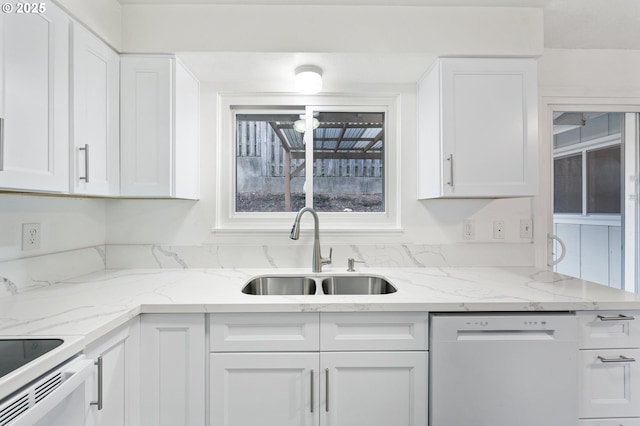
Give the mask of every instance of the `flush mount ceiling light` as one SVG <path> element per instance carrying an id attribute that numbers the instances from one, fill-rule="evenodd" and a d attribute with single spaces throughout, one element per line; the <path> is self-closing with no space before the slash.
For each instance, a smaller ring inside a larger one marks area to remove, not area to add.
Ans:
<path id="1" fill-rule="evenodd" d="M 295 90 L 303 94 L 314 94 L 319 92 L 322 87 L 322 68 L 312 65 L 304 65 L 296 68 L 295 71 Z"/>
<path id="2" fill-rule="evenodd" d="M 300 119 L 294 122 L 293 126 L 294 130 L 300 133 L 304 133 L 306 130 L 306 114 L 300 114 Z M 319 121 L 318 119 L 314 117 L 313 120 L 313 128 L 314 130 L 318 128 L 319 126 Z"/>

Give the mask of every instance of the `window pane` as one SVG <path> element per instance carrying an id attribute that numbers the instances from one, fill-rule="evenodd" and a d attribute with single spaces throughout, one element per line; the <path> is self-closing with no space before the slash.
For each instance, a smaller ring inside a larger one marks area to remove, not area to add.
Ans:
<path id="1" fill-rule="evenodd" d="M 582 154 L 559 158 L 554 160 L 554 213 L 571 213 L 582 214 Z"/>
<path id="2" fill-rule="evenodd" d="M 296 211 L 305 206 L 305 197 L 302 190 L 304 182 L 304 155 L 298 156 L 300 152 L 305 153 L 301 134 L 292 129 L 294 123 L 304 111 L 299 112 L 283 113 L 236 114 L 236 212 L 273 212 Z"/>
<path id="3" fill-rule="evenodd" d="M 587 152 L 587 192 L 588 196 L 587 203 L 587 213 L 601 213 L 620 214 L 621 210 L 621 150 L 619 146 Z"/>
<path id="4" fill-rule="evenodd" d="M 317 114 L 318 126 L 314 132 L 314 207 L 317 211 L 330 212 L 385 212 L 384 191 L 384 113 L 330 112 L 321 112 Z"/>

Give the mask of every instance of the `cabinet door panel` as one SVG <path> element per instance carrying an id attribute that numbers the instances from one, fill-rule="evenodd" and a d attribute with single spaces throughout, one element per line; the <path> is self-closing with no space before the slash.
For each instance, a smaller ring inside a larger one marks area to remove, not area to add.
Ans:
<path id="1" fill-rule="evenodd" d="M 579 324 L 580 338 L 580 347 L 585 349 L 608 348 L 638 348 L 640 341 L 640 311 L 599 311 L 597 312 L 580 312 L 577 316 Z"/>
<path id="2" fill-rule="evenodd" d="M 321 370 L 323 377 L 320 393 L 322 406 L 321 426 L 417 426 L 426 424 L 427 390 L 427 351 L 420 352 L 365 352 L 321 353 Z"/>
<path id="3" fill-rule="evenodd" d="M 360 350 L 427 350 L 428 343 L 427 334 L 428 313 L 383 313 L 321 313 L 321 350 L 325 351 Z"/>
<path id="4" fill-rule="evenodd" d="M 211 352 L 252 352 L 263 351 L 267 352 L 286 351 L 319 351 L 319 318 L 318 313 L 278 313 L 240 314 L 231 313 L 227 314 L 210 314 Z"/>
<path id="5" fill-rule="evenodd" d="M 73 90 L 73 131 L 72 138 L 74 145 L 72 160 L 73 191 L 77 193 L 97 195 L 119 195 L 119 55 L 103 42 L 77 23 L 73 28 Z M 88 153 L 80 149 L 89 146 Z M 84 179 L 89 172 L 89 180 Z"/>
<path id="6" fill-rule="evenodd" d="M 141 316 L 141 425 L 170 426 L 180 425 L 201 426 L 205 421 L 205 403 L 204 399 L 205 389 L 205 339 L 204 314 L 146 314 Z"/>
<path id="7" fill-rule="evenodd" d="M 318 353 L 218 353 L 210 355 L 210 401 L 212 426 L 237 426 L 260 425 L 295 426 L 317 426 L 319 408 L 318 399 L 319 392 L 318 367 Z"/>
<path id="8" fill-rule="evenodd" d="M 170 58 L 132 57 L 123 56 L 121 61 L 121 191 L 123 196 L 173 196 L 172 179 L 172 150 L 171 146 L 173 126 L 172 107 L 172 97 L 173 63 Z"/>
<path id="9" fill-rule="evenodd" d="M 612 349 L 610 350 L 580 350 L 581 362 L 581 383 L 580 387 L 581 397 L 580 418 L 605 417 L 635 417 L 640 416 L 640 349 Z M 625 362 L 621 357 L 635 359 L 635 361 Z M 607 362 L 607 360 L 619 360 L 624 362 Z"/>
<path id="10" fill-rule="evenodd" d="M 68 156 L 69 60 L 69 47 L 68 43 L 69 21 L 66 15 L 54 5 L 47 1 L 45 14 L 3 14 L 3 24 L 4 100 L 4 141 L 0 147 L 3 151 L 0 155 L 0 187 L 9 188 L 60 192 L 68 190 L 69 162 Z"/>

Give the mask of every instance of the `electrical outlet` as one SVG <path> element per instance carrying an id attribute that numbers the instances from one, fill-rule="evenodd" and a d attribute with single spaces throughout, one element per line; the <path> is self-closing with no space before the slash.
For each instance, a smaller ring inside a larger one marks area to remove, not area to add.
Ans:
<path id="1" fill-rule="evenodd" d="M 493 238 L 496 239 L 504 239 L 505 237 L 505 224 L 503 220 L 498 220 L 493 222 Z"/>
<path id="2" fill-rule="evenodd" d="M 22 225 L 22 251 L 39 249 L 40 247 L 41 234 L 40 223 L 27 223 Z"/>
<path id="3" fill-rule="evenodd" d="M 463 224 L 463 239 L 466 240 L 474 240 L 475 238 L 475 221 L 471 220 L 465 220 Z"/>
<path id="4" fill-rule="evenodd" d="M 530 219 L 521 219 L 520 222 L 520 238 L 525 239 L 530 239 L 533 237 L 532 222 Z"/>

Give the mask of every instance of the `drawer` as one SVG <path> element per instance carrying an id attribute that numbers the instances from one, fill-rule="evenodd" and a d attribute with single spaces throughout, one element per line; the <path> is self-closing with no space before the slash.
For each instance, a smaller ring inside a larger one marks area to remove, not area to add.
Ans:
<path id="1" fill-rule="evenodd" d="M 398 350 L 428 350 L 428 314 L 412 312 L 365 312 L 361 313 L 322 313 L 320 319 L 320 347 L 322 351 L 339 351 L 368 350 L 382 351 L 387 350 L 397 351 Z"/>
<path id="2" fill-rule="evenodd" d="M 226 313 L 224 314 L 210 314 L 210 351 L 215 352 L 257 352 L 302 351 L 319 351 L 319 313 Z"/>
<path id="3" fill-rule="evenodd" d="M 607 350 L 580 350 L 580 401 L 579 418 L 587 418 L 634 417 L 640 417 L 640 349 L 611 349 Z"/>
<path id="4" fill-rule="evenodd" d="M 585 349 L 606 348 L 640 348 L 640 311 L 590 311 L 588 312 L 578 312 L 579 329 L 580 335 L 579 343 L 580 347 Z"/>
<path id="5" fill-rule="evenodd" d="M 640 418 L 619 418 L 615 419 L 611 418 L 612 419 L 584 419 L 579 421 L 579 426 L 640 426 Z"/>

